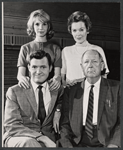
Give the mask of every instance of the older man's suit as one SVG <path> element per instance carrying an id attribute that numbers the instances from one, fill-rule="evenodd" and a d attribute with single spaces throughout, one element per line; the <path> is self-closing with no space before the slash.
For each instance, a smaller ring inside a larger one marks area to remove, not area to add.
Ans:
<path id="1" fill-rule="evenodd" d="M 97 126 L 98 139 L 100 143 L 106 146 L 111 143 L 120 146 L 120 116 L 119 118 L 120 110 L 119 104 L 120 102 L 120 90 L 119 81 L 115 81 L 107 79 L 102 78 L 101 81 L 99 97 L 98 115 Z M 83 133 L 83 101 L 84 85 L 84 81 L 82 82 L 77 84 L 70 88 L 66 88 L 64 92 L 63 107 L 63 113 L 61 123 L 61 138 L 60 140 L 62 147 L 73 147 L 73 142 L 77 145 L 80 141 L 82 137 Z"/>
<path id="2" fill-rule="evenodd" d="M 40 121 L 38 119 L 38 114 L 37 105 L 32 85 L 31 88 L 27 89 L 22 88 L 17 85 L 14 86 L 9 88 L 6 95 L 7 97 L 6 101 L 5 118 L 4 127 L 5 131 L 4 136 L 4 141 L 12 136 L 25 136 L 34 138 L 38 137 L 42 134 L 46 135 L 47 136 L 52 140 L 55 141 L 55 136 L 53 126 L 53 119 L 56 108 L 61 108 L 61 102 L 63 93 L 63 89 L 62 87 L 58 90 L 60 91 L 51 91 L 51 102 L 49 106 L 48 113 L 42 125 L 40 125 Z"/>

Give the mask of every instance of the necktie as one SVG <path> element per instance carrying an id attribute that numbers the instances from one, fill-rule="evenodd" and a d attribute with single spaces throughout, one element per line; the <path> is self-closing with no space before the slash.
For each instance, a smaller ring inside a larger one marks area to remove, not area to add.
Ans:
<path id="1" fill-rule="evenodd" d="M 46 113 L 44 105 L 43 96 L 42 90 L 42 86 L 37 87 L 39 88 L 38 96 L 39 98 L 39 104 L 38 115 L 38 119 L 40 119 L 41 124 L 42 124 L 46 116 Z"/>
<path id="2" fill-rule="evenodd" d="M 94 97 L 93 90 L 94 85 L 91 85 L 91 87 L 89 95 L 88 109 L 87 114 L 86 122 L 85 127 L 85 131 L 90 139 L 94 138 L 93 137 L 93 126 L 92 122 L 93 118 L 93 101 Z"/>

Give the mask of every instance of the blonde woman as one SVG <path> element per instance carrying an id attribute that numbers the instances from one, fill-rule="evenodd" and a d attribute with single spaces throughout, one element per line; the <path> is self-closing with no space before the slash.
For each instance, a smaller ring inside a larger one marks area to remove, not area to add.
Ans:
<path id="1" fill-rule="evenodd" d="M 61 64 L 62 66 L 61 59 L 61 52 L 60 47 L 54 44 L 49 41 L 53 36 L 54 34 L 52 24 L 50 18 L 50 17 L 44 10 L 40 9 L 32 12 L 29 17 L 27 24 L 27 31 L 28 35 L 34 38 L 34 40 L 22 46 L 21 47 L 18 59 L 18 65 L 17 63 L 18 69 L 18 73 L 17 77 L 20 86 L 26 89 L 29 88 L 29 75 L 27 67 L 29 58 L 29 55 L 33 52 L 37 50 L 45 51 L 45 52 L 50 54 L 53 66 L 53 71 L 49 77 L 48 84 L 49 82 L 49 90 L 51 91 L 55 90 L 55 91 L 59 89 L 61 85 Z M 53 121 L 53 126 L 56 132 L 58 132 L 59 128 L 59 120 L 61 115 L 60 110 L 56 110 Z"/>
<path id="2" fill-rule="evenodd" d="M 53 37 L 54 33 L 50 17 L 44 10 L 40 9 L 32 12 L 29 17 L 27 24 L 27 34 L 32 37 L 34 38 L 34 40 L 22 46 L 21 47 L 18 59 L 18 65 L 17 63 L 18 69 L 18 73 L 17 78 L 19 81 L 19 85 L 25 88 L 29 88 L 29 73 L 28 75 L 27 70 L 28 58 L 30 53 L 36 50 L 43 50 L 48 53 L 50 54 L 53 64 L 54 71 L 50 77 L 49 76 L 50 90 L 58 90 L 61 84 L 60 80 L 61 70 L 61 51 L 59 46 L 52 43 L 49 40 Z"/>

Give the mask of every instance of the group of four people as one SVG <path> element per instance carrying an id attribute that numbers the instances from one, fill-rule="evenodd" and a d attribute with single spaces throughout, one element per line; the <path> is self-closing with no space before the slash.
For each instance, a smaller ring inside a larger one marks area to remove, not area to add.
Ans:
<path id="1" fill-rule="evenodd" d="M 87 33 L 88 35 L 91 27 L 91 22 L 87 14 L 79 11 L 73 13 L 68 19 L 68 30 L 72 35 L 76 43 L 76 45 L 65 47 L 62 52 L 62 58 L 60 47 L 50 42 L 50 40 L 54 34 L 51 21 L 49 15 L 41 9 L 42 10 L 37 10 L 31 13 L 27 25 L 27 33 L 34 38 L 34 40 L 22 46 L 19 54 L 18 63 L 18 73 L 17 77 L 19 81 L 18 84 L 9 88 L 6 95 L 4 126 L 4 143 L 5 147 L 56 147 L 56 141 L 59 140 L 59 146 L 64 147 L 120 147 L 120 102 L 120 86 L 119 81 L 114 81 L 105 78 L 109 72 L 104 52 L 101 47 L 90 44 L 87 40 Z M 60 135 L 58 140 L 57 135 Z M 91 109 L 89 106 L 90 103 Z"/>

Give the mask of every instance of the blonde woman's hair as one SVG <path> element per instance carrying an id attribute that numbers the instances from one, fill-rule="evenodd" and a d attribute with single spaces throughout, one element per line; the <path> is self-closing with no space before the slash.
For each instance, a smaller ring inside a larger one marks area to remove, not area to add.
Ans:
<path id="1" fill-rule="evenodd" d="M 46 35 L 47 39 L 51 39 L 53 37 L 54 33 L 50 17 L 43 9 L 39 9 L 34 11 L 33 11 L 28 18 L 27 27 L 27 34 L 32 37 L 35 38 L 36 35 L 34 31 L 34 22 L 37 17 L 38 17 L 42 20 L 41 21 L 48 24 L 48 30 Z"/>

